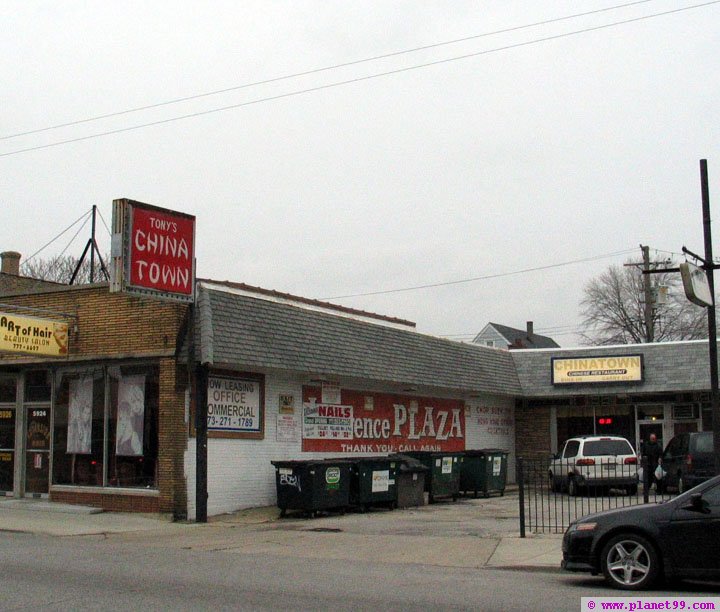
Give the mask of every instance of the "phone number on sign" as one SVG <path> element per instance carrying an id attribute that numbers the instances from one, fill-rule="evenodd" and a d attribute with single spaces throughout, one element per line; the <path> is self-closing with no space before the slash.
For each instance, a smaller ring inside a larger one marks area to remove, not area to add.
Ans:
<path id="1" fill-rule="evenodd" d="M 257 430 L 258 426 L 252 418 L 222 416 L 208 415 L 207 427 L 211 428 Z"/>

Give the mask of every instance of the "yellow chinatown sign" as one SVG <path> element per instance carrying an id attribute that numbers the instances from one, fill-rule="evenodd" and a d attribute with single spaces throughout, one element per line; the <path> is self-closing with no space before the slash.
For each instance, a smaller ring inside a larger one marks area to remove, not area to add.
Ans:
<path id="1" fill-rule="evenodd" d="M 623 382 L 642 382 L 642 355 L 619 355 L 617 356 L 602 356 L 567 358 L 552 358 L 552 383 L 556 385 L 567 384 L 577 384 Z"/>
<path id="2" fill-rule="evenodd" d="M 19 353 L 26 353 L 47 356 L 68 356 L 68 323 L 33 317 L 28 317 L 0 312 L 0 351 Z"/>

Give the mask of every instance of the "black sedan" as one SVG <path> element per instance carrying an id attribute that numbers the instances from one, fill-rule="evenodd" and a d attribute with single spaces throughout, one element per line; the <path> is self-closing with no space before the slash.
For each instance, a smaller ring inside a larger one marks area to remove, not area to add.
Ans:
<path id="1" fill-rule="evenodd" d="M 641 590 L 650 588 L 662 578 L 701 578 L 720 579 L 720 475 L 664 503 L 630 506 L 590 515 L 572 523 L 564 535 L 562 569 L 575 572 L 588 572 L 594 575 L 603 573 L 609 585 L 626 590 Z"/>

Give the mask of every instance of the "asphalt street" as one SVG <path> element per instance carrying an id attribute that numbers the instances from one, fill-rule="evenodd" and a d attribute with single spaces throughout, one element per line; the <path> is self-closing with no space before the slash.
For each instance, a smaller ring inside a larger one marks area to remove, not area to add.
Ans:
<path id="1" fill-rule="evenodd" d="M 617 592 L 605 588 L 601 580 L 554 571 L 542 571 L 453 568 L 428 564 L 384 563 L 380 549 L 377 561 L 328 559 L 244 553 L 234 548 L 207 550 L 172 548 L 102 536 L 62 538 L 7 533 L 0 536 L 0 557 L 2 561 L 2 610 L 278 610 L 578 610 L 581 596 L 618 596 Z M 688 596 L 702 591 L 695 585 L 671 593 Z"/>

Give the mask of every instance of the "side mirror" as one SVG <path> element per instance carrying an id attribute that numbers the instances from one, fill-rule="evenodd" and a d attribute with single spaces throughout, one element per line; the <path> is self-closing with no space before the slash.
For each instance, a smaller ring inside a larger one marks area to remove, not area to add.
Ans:
<path id="1" fill-rule="evenodd" d="M 690 504 L 685 507 L 689 510 L 705 513 L 709 512 L 704 501 L 701 493 L 696 493 L 690 496 Z"/>
<path id="2" fill-rule="evenodd" d="M 560 457 L 560 453 L 554 453 L 551 455 L 551 459 L 554 460 L 558 460 Z"/>

